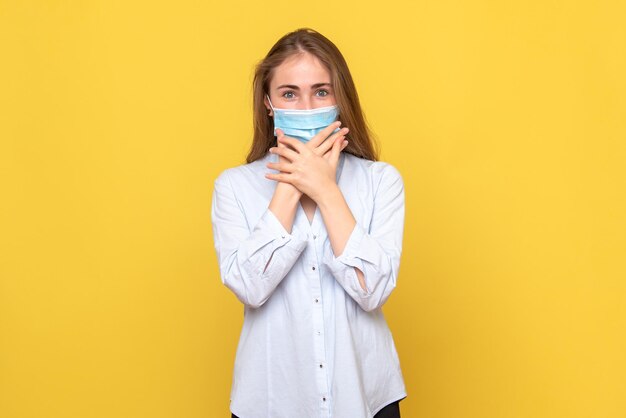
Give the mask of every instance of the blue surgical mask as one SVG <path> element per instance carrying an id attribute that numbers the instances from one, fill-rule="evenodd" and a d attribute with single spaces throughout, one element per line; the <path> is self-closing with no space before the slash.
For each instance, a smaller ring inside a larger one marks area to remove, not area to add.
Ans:
<path id="1" fill-rule="evenodd" d="M 297 139 L 304 143 L 310 140 L 321 131 L 327 127 L 338 119 L 338 107 L 335 105 L 307 110 L 289 109 L 280 109 L 274 108 L 268 96 L 266 96 L 273 111 L 274 129 L 274 134 L 276 137 L 276 128 L 282 129 L 286 136 L 292 137 Z M 332 132 L 337 132 L 341 128 L 337 128 Z"/>

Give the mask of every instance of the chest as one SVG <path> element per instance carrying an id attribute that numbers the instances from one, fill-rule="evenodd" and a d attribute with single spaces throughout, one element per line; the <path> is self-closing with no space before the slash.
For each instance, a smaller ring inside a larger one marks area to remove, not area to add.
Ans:
<path id="1" fill-rule="evenodd" d="M 300 203 L 310 223 L 314 220 L 313 219 L 316 209 L 316 205 L 315 201 L 314 201 L 306 195 L 302 195 L 301 200 L 300 198 Z"/>
<path id="2" fill-rule="evenodd" d="M 339 164 L 337 174 L 337 183 L 345 201 L 357 222 L 368 231 L 373 216 L 376 182 L 372 177 L 370 168 L 355 159 L 344 158 L 345 164 Z M 273 197 L 276 186 L 275 181 L 266 179 L 262 176 L 266 169 L 263 165 L 259 164 L 258 170 L 242 170 L 242 175 L 235 177 L 233 186 L 238 204 L 244 214 L 248 228 L 252 230 L 267 208 Z M 309 233 L 322 237 L 326 236 L 326 226 L 318 205 L 304 193 L 300 198 L 293 222 L 294 227 L 305 233 Z M 333 216 L 331 211 L 327 216 Z"/>

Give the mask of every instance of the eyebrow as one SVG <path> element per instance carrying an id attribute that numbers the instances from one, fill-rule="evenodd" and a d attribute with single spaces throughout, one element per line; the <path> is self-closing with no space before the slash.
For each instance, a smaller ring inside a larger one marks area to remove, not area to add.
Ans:
<path id="1" fill-rule="evenodd" d="M 284 84 L 286 85 L 281 85 L 276 88 L 278 89 L 285 88 L 289 88 L 295 90 L 299 90 L 299 87 L 295 85 L 290 85 Z M 325 86 L 327 86 L 331 87 L 331 84 L 329 83 L 317 83 L 312 85 L 311 84 L 311 88 L 317 88 Z"/>

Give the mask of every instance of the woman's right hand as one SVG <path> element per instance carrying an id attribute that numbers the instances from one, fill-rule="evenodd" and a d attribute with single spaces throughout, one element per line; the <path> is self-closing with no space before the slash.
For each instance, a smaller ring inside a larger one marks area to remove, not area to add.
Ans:
<path id="1" fill-rule="evenodd" d="M 348 141 L 344 139 L 345 135 L 349 132 L 349 128 L 345 127 L 334 133 L 331 133 L 341 125 L 341 121 L 335 121 L 316 135 L 304 145 L 312 149 L 315 154 L 323 156 L 328 161 L 332 152 L 330 152 L 335 141 L 339 139 L 340 137 L 343 142 L 340 148 L 341 152 L 348 145 Z M 281 129 L 277 129 L 277 140 L 286 135 Z M 291 161 L 280 155 L 279 156 L 279 162 L 283 163 Z M 277 147 L 289 147 L 280 141 L 277 141 Z M 338 161 L 329 161 L 335 168 Z"/>
<path id="2" fill-rule="evenodd" d="M 321 155 L 328 160 L 330 156 L 330 151 L 335 141 L 341 137 L 343 142 L 340 148 L 341 152 L 347 145 L 349 141 L 342 139 L 350 130 L 346 127 L 342 128 L 334 134 L 334 130 L 341 126 L 341 121 L 335 121 L 323 130 L 321 131 L 309 141 L 305 145 L 313 149 L 317 155 Z M 336 164 L 336 161 L 330 163 Z"/>
<path id="3" fill-rule="evenodd" d="M 303 193 L 297 188 L 290 183 L 278 181 L 269 208 L 277 217 L 286 230 L 290 232 L 292 228 L 293 221 L 298 203 L 301 198 Z M 322 155 L 336 170 L 337 161 L 331 161 L 332 147 L 335 141 L 342 140 L 347 132 L 347 127 L 330 136 L 334 129 L 341 125 L 339 121 L 330 125 L 304 145 L 311 147 L 317 155 Z M 291 162 L 288 159 L 279 154 L 279 163 Z M 277 137 L 280 138 L 286 136 L 282 130 L 276 129 Z M 291 148 L 281 141 L 277 141 L 277 147 Z M 347 145 L 347 141 L 343 141 L 340 151 L 344 149 Z"/>
<path id="4" fill-rule="evenodd" d="M 304 145 L 312 149 L 315 154 L 323 156 L 336 170 L 337 161 L 330 161 L 332 146 L 336 140 L 343 140 L 340 151 L 347 147 L 348 141 L 344 139 L 349 130 L 346 126 L 335 133 L 331 133 L 341 125 L 341 121 L 336 121 L 321 131 Z M 280 182 L 277 186 L 277 190 L 285 191 L 296 194 L 299 198 L 302 194 L 296 187 L 288 183 Z M 279 127 L 276 131 L 278 140 L 286 135 Z M 287 158 L 279 155 L 279 163 L 291 162 Z M 280 141 L 277 141 L 277 147 L 290 148 Z"/>

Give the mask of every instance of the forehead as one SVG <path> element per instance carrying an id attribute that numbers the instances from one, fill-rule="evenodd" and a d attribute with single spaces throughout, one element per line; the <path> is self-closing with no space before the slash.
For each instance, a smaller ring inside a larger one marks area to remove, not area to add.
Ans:
<path id="1" fill-rule="evenodd" d="M 305 53 L 293 55 L 284 60 L 280 65 L 274 68 L 270 84 L 270 88 L 283 84 L 300 85 L 305 86 L 320 83 L 331 83 L 330 72 L 316 56 L 305 52 Z"/>

